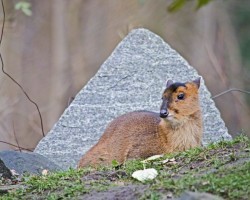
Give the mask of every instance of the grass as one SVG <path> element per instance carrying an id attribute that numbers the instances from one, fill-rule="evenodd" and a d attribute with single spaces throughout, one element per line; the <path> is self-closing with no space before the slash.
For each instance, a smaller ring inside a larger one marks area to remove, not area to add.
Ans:
<path id="1" fill-rule="evenodd" d="M 223 168 L 214 173 L 203 175 L 198 178 L 194 173 L 190 173 L 186 175 L 179 179 L 171 179 L 165 175 L 160 177 L 161 180 L 156 183 L 154 188 L 159 190 L 163 188 L 172 192 L 177 195 L 180 195 L 183 191 L 188 190 L 194 191 L 207 192 L 215 194 L 223 197 L 227 199 L 247 199 L 250 195 L 249 187 L 250 183 L 250 164 L 249 162 L 239 167 L 233 167 L 225 170 Z"/>
<path id="2" fill-rule="evenodd" d="M 18 189 L 9 191 L 7 194 L 0 196 L 0 199 L 48 199 L 52 200 L 59 199 L 76 199 L 78 196 L 88 194 L 92 191 L 108 191 L 115 187 L 130 185 L 144 185 L 148 187 L 145 193 L 140 196 L 141 199 L 161 199 L 162 195 L 171 194 L 177 197 L 186 190 L 204 192 L 208 192 L 222 197 L 226 199 L 248 199 L 250 195 L 249 185 L 250 187 L 250 139 L 245 136 L 240 136 L 231 141 L 224 141 L 212 144 L 205 148 L 195 148 L 184 152 L 165 155 L 164 157 L 154 160 L 144 164 L 139 160 L 133 160 L 126 162 L 123 166 L 119 167 L 114 162 L 113 167 L 107 168 L 101 168 L 94 172 L 91 168 L 79 170 L 70 169 L 64 172 L 50 173 L 44 176 L 25 175 L 19 183 L 22 187 Z M 131 177 L 131 175 L 134 171 L 143 169 L 144 168 L 155 168 L 159 174 L 154 180 L 141 183 Z M 162 164 L 162 160 L 170 159 L 168 163 Z"/>
<path id="3" fill-rule="evenodd" d="M 108 181 L 83 181 L 82 178 L 85 174 L 89 173 L 91 171 L 89 169 L 81 170 L 77 170 L 72 169 L 62 172 L 52 173 L 48 175 L 44 176 L 28 175 L 24 176 L 21 183 L 24 187 L 11 192 L 4 196 L 0 197 L 0 199 L 35 199 L 39 197 L 39 199 L 47 199 L 51 200 L 58 199 L 70 199 L 81 194 L 85 194 L 93 190 L 99 191 L 106 190 L 113 184 L 104 184 Z"/>

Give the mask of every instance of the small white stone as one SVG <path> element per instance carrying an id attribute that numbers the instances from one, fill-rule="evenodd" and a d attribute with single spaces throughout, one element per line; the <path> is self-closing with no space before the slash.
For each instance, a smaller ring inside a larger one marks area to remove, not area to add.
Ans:
<path id="1" fill-rule="evenodd" d="M 133 171 L 132 177 L 142 182 L 146 181 L 147 180 L 153 180 L 158 174 L 158 172 L 153 168 L 148 168 L 150 169 L 138 170 L 134 172 Z"/>
<path id="2" fill-rule="evenodd" d="M 43 169 L 45 170 L 42 170 L 42 175 L 44 176 L 48 175 L 48 171 L 49 172 L 47 169 Z"/>

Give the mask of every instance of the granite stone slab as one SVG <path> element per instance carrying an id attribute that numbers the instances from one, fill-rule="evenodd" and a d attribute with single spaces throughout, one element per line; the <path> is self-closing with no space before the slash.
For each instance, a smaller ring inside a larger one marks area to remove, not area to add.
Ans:
<path id="1" fill-rule="evenodd" d="M 25 173 L 25 172 L 33 174 L 41 174 L 43 170 L 54 171 L 58 171 L 62 170 L 61 168 L 51 161 L 45 157 L 39 154 L 31 152 L 23 152 L 11 151 L 5 150 L 7 151 L 0 151 L 0 158 L 5 164 L 9 169 L 14 170 L 20 175 Z"/>
<path id="2" fill-rule="evenodd" d="M 52 160 L 65 169 L 71 167 L 75 167 L 81 156 L 92 146 L 98 141 L 108 123 L 116 117 L 127 112 L 137 110 L 145 110 L 159 112 L 159 107 L 161 103 L 161 95 L 167 79 L 183 82 L 193 80 L 198 77 L 197 71 L 186 62 L 182 57 L 157 35 L 145 29 L 136 29 L 123 39 L 110 56 L 104 63 L 96 74 L 77 95 L 75 99 L 65 111 L 59 120 L 48 134 L 40 142 L 34 151 L 45 156 Z M 202 108 L 204 124 L 204 134 L 203 143 L 206 144 L 212 141 L 227 140 L 231 138 L 223 121 L 220 116 L 220 112 L 215 106 L 210 94 L 202 80 L 200 91 L 200 100 Z"/>

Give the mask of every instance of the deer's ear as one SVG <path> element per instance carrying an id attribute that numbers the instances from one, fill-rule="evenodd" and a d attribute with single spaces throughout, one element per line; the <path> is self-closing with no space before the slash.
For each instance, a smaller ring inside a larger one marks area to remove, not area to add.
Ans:
<path id="1" fill-rule="evenodd" d="M 200 76 L 194 80 L 193 83 L 195 83 L 199 89 L 200 86 L 201 76 Z"/>
<path id="2" fill-rule="evenodd" d="M 170 80 L 167 80 L 166 84 L 166 88 L 167 88 L 174 83 L 173 82 L 173 81 L 169 79 Z"/>

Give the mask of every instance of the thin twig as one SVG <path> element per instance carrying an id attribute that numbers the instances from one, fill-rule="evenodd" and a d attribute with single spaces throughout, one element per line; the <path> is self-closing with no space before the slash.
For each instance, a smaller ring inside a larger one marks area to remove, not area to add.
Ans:
<path id="1" fill-rule="evenodd" d="M 230 92 L 235 91 L 241 92 L 246 94 L 250 94 L 250 91 L 248 91 L 236 88 L 232 88 L 230 89 L 229 89 L 218 94 L 212 97 L 212 99 L 214 99 L 223 95 Z"/>
<path id="2" fill-rule="evenodd" d="M 45 137 L 45 133 L 44 132 L 42 116 L 39 108 L 37 104 L 32 100 L 31 99 L 22 86 L 11 76 L 6 72 L 5 72 L 4 68 L 4 64 L 1 52 L 0 54 L 0 58 L 2 66 L 2 72 L 14 82 L 22 91 L 27 98 L 36 108 L 38 112 L 40 120 L 42 134 L 44 138 Z M 5 11 L 4 7 L 3 0 L 1 0 L 3 11 L 3 22 L 1 31 L 0 42 L 0 46 L 2 42 L 4 28 L 5 22 Z"/>
<path id="3" fill-rule="evenodd" d="M 19 148 L 18 146 L 11 143 L 0 140 L 0 143 L 8 144 L 8 145 Z M 23 150 L 24 150 L 32 152 L 34 150 L 30 149 L 26 149 L 28 148 L 19 147 Z"/>
<path id="4" fill-rule="evenodd" d="M 3 22 L 1 31 L 0 40 L 0 46 L 1 46 L 3 34 L 5 22 L 5 12 L 4 7 L 3 0 L 1 0 L 3 11 Z"/>
<path id="5" fill-rule="evenodd" d="M 14 124 L 14 120 L 13 122 L 13 132 L 15 140 L 19 150 L 20 153 L 21 151 L 21 149 L 19 144 L 18 141 L 16 134 Z"/>

